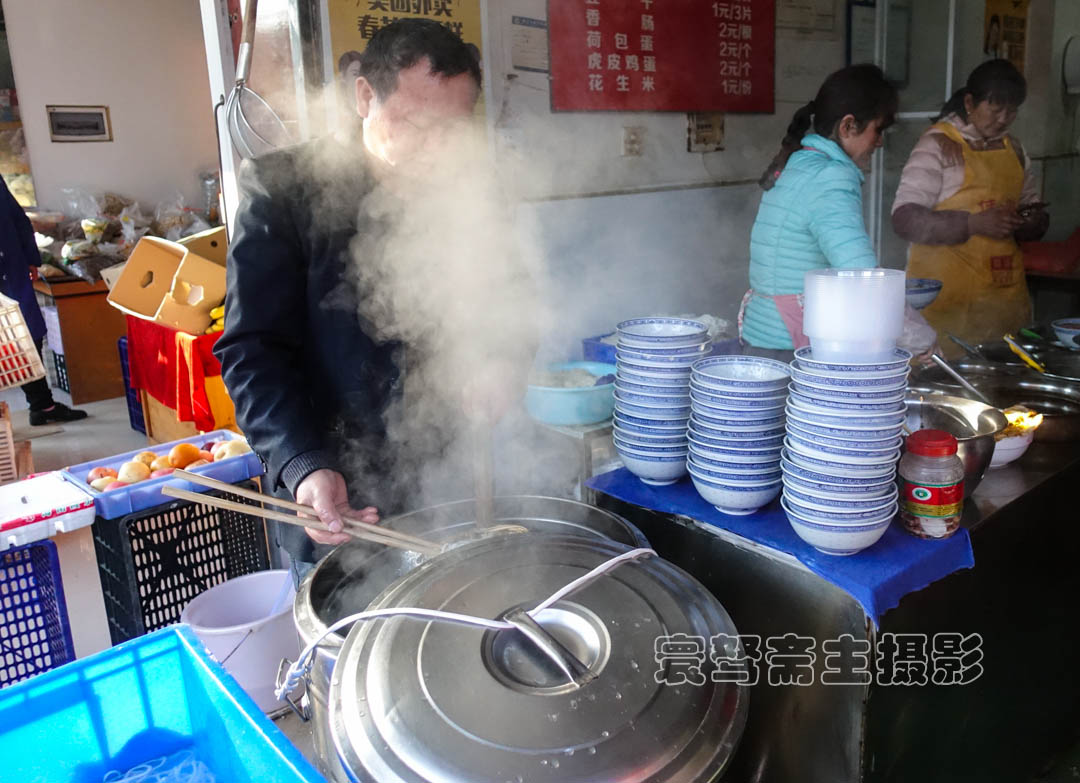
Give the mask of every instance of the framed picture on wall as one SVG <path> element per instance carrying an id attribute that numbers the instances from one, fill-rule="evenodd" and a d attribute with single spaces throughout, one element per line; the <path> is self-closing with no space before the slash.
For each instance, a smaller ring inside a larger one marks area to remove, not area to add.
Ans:
<path id="1" fill-rule="evenodd" d="M 911 9 L 906 0 L 888 0 L 888 11 L 885 40 L 885 71 L 887 79 L 900 89 L 908 84 L 909 75 Z M 847 64 L 876 62 L 875 56 L 877 32 L 876 27 L 876 0 L 847 0 Z"/>
<path id="2" fill-rule="evenodd" d="M 113 140 L 108 106 L 74 106 L 46 105 L 51 139 L 54 142 L 107 142 Z"/>

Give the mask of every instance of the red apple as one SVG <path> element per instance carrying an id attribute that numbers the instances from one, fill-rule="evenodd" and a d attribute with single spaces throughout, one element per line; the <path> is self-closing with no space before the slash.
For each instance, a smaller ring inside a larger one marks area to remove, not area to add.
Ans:
<path id="1" fill-rule="evenodd" d="M 125 482 L 119 481 L 114 481 L 106 486 L 104 491 L 109 491 L 123 488 L 129 486 L 129 484 Z"/>
<path id="2" fill-rule="evenodd" d="M 109 477 L 116 478 L 118 475 L 117 471 L 111 468 L 105 467 L 96 467 L 89 471 L 86 481 L 89 483 L 100 478 Z"/>
<path id="3" fill-rule="evenodd" d="M 151 473 L 150 478 L 156 478 L 169 475 L 174 472 L 174 469 L 170 467 L 156 470 Z"/>
<path id="4" fill-rule="evenodd" d="M 202 450 L 213 453 L 214 448 L 221 442 L 215 441 L 209 441 L 202 445 Z"/>

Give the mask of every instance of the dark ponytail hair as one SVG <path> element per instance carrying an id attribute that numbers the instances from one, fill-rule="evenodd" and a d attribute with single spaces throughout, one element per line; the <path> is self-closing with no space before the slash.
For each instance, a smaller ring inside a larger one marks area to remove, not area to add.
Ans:
<path id="1" fill-rule="evenodd" d="M 975 105 L 988 100 L 993 104 L 1019 107 L 1026 98 L 1026 79 L 1010 61 L 1003 59 L 995 59 L 983 63 L 974 69 L 969 76 L 966 85 L 955 93 L 943 107 L 938 120 L 955 113 L 966 123 L 968 119 L 964 98 L 970 94 Z"/>
<path id="2" fill-rule="evenodd" d="M 883 129 L 893 123 L 898 104 L 897 89 L 888 81 L 880 68 L 871 64 L 858 64 L 845 67 L 827 77 L 814 99 L 796 111 L 788 128 L 780 149 L 758 182 L 767 191 L 779 176 L 791 154 L 801 146 L 802 139 L 811 128 L 820 135 L 831 138 L 842 119 L 849 114 L 853 116 L 860 130 L 873 120 L 881 119 Z"/>

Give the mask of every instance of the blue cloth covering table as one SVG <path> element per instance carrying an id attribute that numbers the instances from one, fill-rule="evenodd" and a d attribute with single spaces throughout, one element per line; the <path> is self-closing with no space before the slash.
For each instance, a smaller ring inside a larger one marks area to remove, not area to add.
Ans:
<path id="1" fill-rule="evenodd" d="M 685 516 L 703 524 L 717 527 L 797 559 L 814 573 L 844 590 L 858 602 L 877 627 L 884 612 L 898 605 L 902 598 L 958 570 L 975 566 L 969 531 L 963 527 L 950 538 L 938 541 L 921 539 L 906 533 L 896 520 L 873 546 L 854 555 L 841 557 L 823 554 L 801 540 L 792 529 L 777 499 L 764 508 L 746 517 L 723 514 L 699 495 L 688 476 L 669 486 L 648 486 L 623 467 L 592 478 L 588 483 L 589 488 L 622 501 L 658 512 Z"/>

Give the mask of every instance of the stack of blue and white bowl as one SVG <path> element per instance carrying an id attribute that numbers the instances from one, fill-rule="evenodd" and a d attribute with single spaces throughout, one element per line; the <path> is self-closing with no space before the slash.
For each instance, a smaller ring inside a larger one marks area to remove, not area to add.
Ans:
<path id="1" fill-rule="evenodd" d="M 690 382 L 691 414 L 689 426 L 688 470 L 700 495 L 723 513 L 734 515 L 750 514 L 773 500 L 781 491 L 780 456 L 784 434 L 784 409 L 790 372 L 786 364 L 773 360 L 748 356 L 721 356 L 703 359 L 693 366 Z"/>
<path id="2" fill-rule="evenodd" d="M 810 348 L 800 348 L 792 361 L 782 466 L 784 488 L 781 502 L 797 535 L 822 553 L 847 556 L 873 545 L 884 533 L 898 509 L 895 476 L 902 440 L 901 435 L 906 415 L 904 399 L 911 353 L 897 348 L 890 360 L 861 363 L 814 360 Z"/>
<path id="3" fill-rule="evenodd" d="M 698 321 L 674 318 L 638 318 L 620 323 L 617 328 L 614 430 L 614 446 L 627 469 L 647 484 L 664 485 L 673 483 L 685 475 L 688 450 L 687 427 L 690 415 L 690 384 L 691 366 L 709 352 L 711 345 L 706 326 Z"/>

